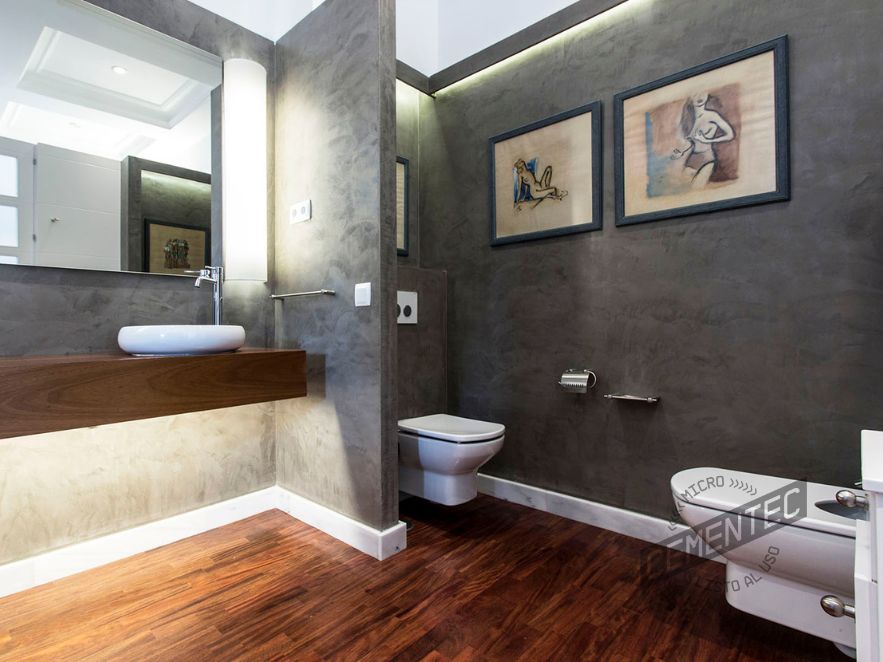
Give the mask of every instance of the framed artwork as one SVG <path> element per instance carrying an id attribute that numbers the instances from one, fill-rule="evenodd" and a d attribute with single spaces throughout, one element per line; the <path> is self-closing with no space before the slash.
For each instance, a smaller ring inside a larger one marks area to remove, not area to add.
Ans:
<path id="1" fill-rule="evenodd" d="M 407 256 L 409 251 L 409 160 L 402 157 L 397 157 L 396 162 L 396 246 L 398 255 Z"/>
<path id="2" fill-rule="evenodd" d="M 601 103 L 595 102 L 490 138 L 489 144 L 490 174 L 490 243 L 494 246 L 542 238 L 596 230 L 602 227 L 601 208 Z"/>
<path id="3" fill-rule="evenodd" d="M 144 264 L 144 271 L 152 273 L 179 274 L 201 269 L 210 263 L 210 230 L 202 228 L 145 219 Z"/>
<path id="4" fill-rule="evenodd" d="M 614 96 L 616 188 L 616 222 L 618 226 L 790 199 L 788 122 L 787 37 L 783 36 Z"/>

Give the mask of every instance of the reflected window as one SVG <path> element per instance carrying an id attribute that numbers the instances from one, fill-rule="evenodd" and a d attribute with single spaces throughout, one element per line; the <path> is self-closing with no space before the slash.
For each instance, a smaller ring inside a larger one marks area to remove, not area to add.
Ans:
<path id="1" fill-rule="evenodd" d="M 0 196 L 18 197 L 18 159 L 14 157 L 0 154 Z"/>
<path id="2" fill-rule="evenodd" d="M 19 247 L 19 242 L 18 210 L 16 207 L 0 205 L 0 246 L 13 247 Z"/>

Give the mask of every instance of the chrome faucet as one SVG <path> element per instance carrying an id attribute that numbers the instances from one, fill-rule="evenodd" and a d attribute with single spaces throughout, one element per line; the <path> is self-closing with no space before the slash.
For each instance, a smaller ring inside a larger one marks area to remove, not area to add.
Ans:
<path id="1" fill-rule="evenodd" d="M 194 283 L 195 287 L 200 287 L 203 281 L 213 283 L 213 304 L 212 309 L 213 325 L 221 325 L 222 304 L 223 298 L 222 294 L 223 282 L 223 271 L 222 267 L 216 266 L 206 266 L 200 270 L 199 274 Z"/>

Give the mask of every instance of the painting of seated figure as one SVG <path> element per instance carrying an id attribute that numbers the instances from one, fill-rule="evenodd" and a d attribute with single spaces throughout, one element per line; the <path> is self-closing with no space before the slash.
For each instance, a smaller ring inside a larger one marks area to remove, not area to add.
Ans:
<path id="1" fill-rule="evenodd" d="M 491 212 L 491 245 L 498 245 L 601 229 L 600 156 L 601 143 L 600 130 L 601 110 L 598 101 L 490 138 L 490 191 L 493 202 Z"/>

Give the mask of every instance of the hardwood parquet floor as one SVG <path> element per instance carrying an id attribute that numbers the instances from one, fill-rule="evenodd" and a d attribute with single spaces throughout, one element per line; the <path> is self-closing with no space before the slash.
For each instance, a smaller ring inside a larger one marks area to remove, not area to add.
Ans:
<path id="1" fill-rule="evenodd" d="M 451 509 L 414 499 L 402 503 L 402 517 L 413 522 L 407 550 L 384 562 L 377 561 L 275 510 L 142 554 L 0 600 L 0 660 L 301 660 L 423 660 L 430 661 L 499 660 L 654 660 L 658 661 L 845 660 L 828 642 L 746 615 L 726 605 L 722 591 L 723 565 L 708 561 L 648 586 L 639 580 L 638 563 L 647 543 L 544 513 L 484 496 Z"/>

